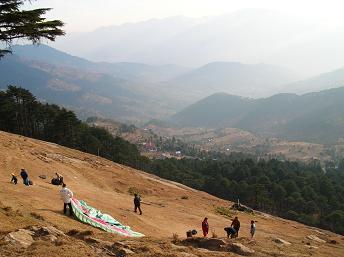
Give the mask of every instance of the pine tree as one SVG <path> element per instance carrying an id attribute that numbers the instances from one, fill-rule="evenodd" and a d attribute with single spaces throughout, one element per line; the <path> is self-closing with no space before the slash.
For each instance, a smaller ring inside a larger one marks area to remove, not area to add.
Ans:
<path id="1" fill-rule="evenodd" d="M 11 46 L 14 39 L 25 39 L 30 41 L 33 43 L 39 43 L 43 39 L 47 39 L 53 42 L 57 36 L 60 36 L 65 34 L 62 28 L 64 24 L 59 20 L 46 20 L 43 15 L 52 8 L 42 8 L 30 10 L 22 10 L 20 9 L 25 0 L 0 0 L 0 44 L 5 44 L 6 49 L 0 49 L 0 58 L 6 54 L 11 52 Z"/>

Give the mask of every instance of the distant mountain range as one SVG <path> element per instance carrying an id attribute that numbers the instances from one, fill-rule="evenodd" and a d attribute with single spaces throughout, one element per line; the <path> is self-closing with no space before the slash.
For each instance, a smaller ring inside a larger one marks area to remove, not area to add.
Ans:
<path id="1" fill-rule="evenodd" d="M 107 74 L 119 78 L 134 81 L 157 82 L 169 80 L 190 70 L 191 68 L 175 65 L 166 65 L 154 66 L 141 63 L 121 62 L 117 63 L 99 62 L 94 62 L 75 56 L 66 53 L 55 49 L 46 45 L 43 44 L 39 45 L 17 45 L 12 48 L 15 54 L 25 59 L 38 61 L 51 64 L 57 66 L 68 67 L 76 69 L 96 73 L 94 72 Z"/>
<path id="2" fill-rule="evenodd" d="M 42 99 L 64 105 L 74 109 L 82 118 L 86 114 L 101 115 L 122 120 L 142 121 L 153 118 L 161 119 L 210 94 L 220 91 L 231 93 L 253 95 L 267 95 L 272 94 L 274 85 L 280 85 L 292 81 L 293 74 L 282 68 L 262 64 L 252 65 L 230 62 L 219 62 L 211 63 L 195 69 L 172 65 L 155 66 L 138 63 L 116 63 L 94 62 L 65 53 L 45 45 L 34 46 L 30 45 L 13 46 L 14 56 L 1 60 L 0 81 L 2 88 L 9 84 L 15 84 L 27 87 L 36 95 Z"/>
<path id="3" fill-rule="evenodd" d="M 95 115 L 141 124 L 151 119 L 164 119 L 179 111 L 173 118 L 177 123 L 184 125 L 217 127 L 232 126 L 262 133 L 281 134 L 285 133 L 295 138 L 302 138 L 298 131 L 292 131 L 292 127 L 286 128 L 297 119 L 316 119 L 316 114 L 328 110 L 335 104 L 341 105 L 336 98 L 334 102 L 326 95 L 322 98 L 322 93 L 314 93 L 320 98 L 310 98 L 313 94 L 299 96 L 291 94 L 280 94 L 272 97 L 255 100 L 247 97 L 272 95 L 277 92 L 310 92 L 344 85 L 344 70 L 340 69 L 298 82 L 290 82 L 295 74 L 285 69 L 274 66 L 262 64 L 244 64 L 236 62 L 214 62 L 195 69 L 172 65 L 168 66 L 155 66 L 137 63 L 98 63 L 74 56 L 65 53 L 44 45 L 38 46 L 16 46 L 12 49 L 16 55 L 8 56 L 0 61 L 0 89 L 5 87 L 9 84 L 19 85 L 29 89 L 42 100 L 63 105 L 76 111 L 81 118 Z M 217 92 L 227 92 L 223 94 L 217 94 L 203 100 L 187 108 L 191 103 Z M 309 133 L 307 137 L 316 140 L 314 136 Z M 238 97 L 232 95 L 242 95 L 246 97 Z M 304 105 L 302 99 L 308 99 Z M 332 113 L 338 113 L 337 108 Z"/>
<path id="4" fill-rule="evenodd" d="M 105 74 L 87 72 L 68 67 L 56 66 L 49 64 L 20 58 L 14 55 L 6 57 L 0 61 L 0 89 L 4 89 L 8 85 L 14 85 L 21 86 L 28 89 L 41 100 L 65 106 L 76 111 L 81 118 L 85 118 L 92 115 L 118 118 L 122 120 L 129 120 L 133 122 L 143 121 L 154 117 L 163 117 L 168 114 L 161 112 L 169 108 L 155 108 L 160 104 L 134 90 L 132 90 L 128 81 Z"/>
<path id="5" fill-rule="evenodd" d="M 331 89 L 315 93 L 310 93 L 302 95 L 288 94 L 280 94 L 267 98 L 256 99 L 244 98 L 223 93 L 212 95 L 186 108 L 180 112 L 171 117 L 171 121 L 181 126 L 185 126 L 208 127 L 212 128 L 233 127 L 242 129 L 268 136 L 279 136 L 291 140 L 298 140 L 322 143 L 333 143 L 344 137 L 344 87 Z"/>
<path id="6" fill-rule="evenodd" d="M 197 67 L 209 63 L 219 61 L 230 62 L 234 61 L 244 63 L 263 63 L 282 66 L 295 71 L 306 77 L 338 68 L 343 66 L 342 56 L 344 55 L 344 30 L 340 24 L 332 25 L 293 16 L 278 11 L 259 9 L 244 9 L 222 15 L 204 18 L 171 17 L 162 19 L 154 19 L 140 22 L 104 27 L 89 32 L 77 33 L 71 33 L 57 41 L 53 46 L 64 51 L 95 61 L 144 63 L 156 65 L 175 64 Z"/>
<path id="7" fill-rule="evenodd" d="M 344 86 L 344 68 L 340 69 L 339 69 L 329 72 L 323 73 L 319 75 L 300 81 L 295 82 L 285 85 L 283 90 L 286 92 L 293 92 L 301 94 L 314 91 L 319 91 L 331 88 L 341 87 Z"/>
<path id="8" fill-rule="evenodd" d="M 251 97 L 258 97 L 269 96 L 279 91 L 284 85 L 296 80 L 297 80 L 297 75 L 290 71 L 284 68 L 263 64 L 246 64 L 235 62 L 213 62 L 192 70 L 166 82 L 165 87 L 169 88 L 171 92 L 176 91 L 183 92 L 185 95 L 193 97 L 204 97 L 217 92 L 225 92 L 233 94 Z"/>

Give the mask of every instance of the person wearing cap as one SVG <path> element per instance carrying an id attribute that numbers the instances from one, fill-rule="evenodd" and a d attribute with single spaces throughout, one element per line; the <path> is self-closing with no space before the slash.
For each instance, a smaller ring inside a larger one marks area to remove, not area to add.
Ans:
<path id="1" fill-rule="evenodd" d="M 12 184 L 13 182 L 16 186 L 18 180 L 15 174 L 14 173 L 10 174 L 12 175 L 11 182 Z"/>

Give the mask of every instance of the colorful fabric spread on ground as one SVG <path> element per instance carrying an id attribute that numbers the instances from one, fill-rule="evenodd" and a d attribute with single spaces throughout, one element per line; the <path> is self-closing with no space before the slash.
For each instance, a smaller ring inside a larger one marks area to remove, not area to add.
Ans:
<path id="1" fill-rule="evenodd" d="M 108 214 L 103 214 L 98 210 L 88 205 L 84 201 L 73 198 L 71 202 L 74 214 L 79 220 L 83 222 L 102 229 L 108 232 L 115 233 L 123 236 L 130 237 L 143 237 L 144 235 L 140 233 L 132 231 L 128 226 L 123 225 Z"/>

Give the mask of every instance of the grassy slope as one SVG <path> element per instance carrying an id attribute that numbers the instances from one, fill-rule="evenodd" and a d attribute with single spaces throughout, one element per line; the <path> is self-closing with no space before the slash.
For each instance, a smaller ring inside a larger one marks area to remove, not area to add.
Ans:
<path id="1" fill-rule="evenodd" d="M 0 131 L 0 194 L 1 198 L 0 218 L 1 222 L 0 237 L 6 232 L 32 224 L 54 225 L 66 232 L 73 229 L 94 231 L 96 237 L 112 241 L 122 239 L 116 236 L 108 234 L 62 215 L 62 204 L 58 194 L 59 188 L 48 183 L 56 171 L 63 174 L 69 188 L 73 190 L 76 198 L 86 200 L 89 204 L 113 216 L 123 223 L 130 226 L 134 229 L 147 235 L 146 239 L 140 239 L 142 244 L 149 248 L 145 256 L 160 252 L 161 256 L 174 256 L 167 250 L 163 250 L 161 245 L 166 243 L 174 232 L 184 237 L 186 230 L 194 228 L 200 230 L 200 224 L 204 216 L 209 217 L 210 231 L 215 230 L 220 237 L 224 236 L 223 227 L 229 224 L 230 220 L 215 213 L 214 208 L 218 206 L 227 206 L 231 203 L 172 182 L 166 181 L 145 173 L 87 154 L 49 143 L 6 133 Z M 239 217 L 242 223 L 241 239 L 248 243 L 249 229 L 249 222 L 252 218 L 258 221 L 257 237 L 255 241 L 250 243 L 252 248 L 256 250 L 258 256 L 307 256 L 311 254 L 317 256 L 344 256 L 344 238 L 329 232 L 325 232 L 328 239 L 335 239 L 339 244 L 335 245 L 314 243 L 304 238 L 308 235 L 315 234 L 319 236 L 315 230 L 294 222 L 264 215 L 253 215 L 238 213 Z M 97 256 L 92 249 L 73 239 L 65 245 L 63 249 L 71 251 L 69 256 Z M 9 183 L 10 173 L 19 171 L 22 166 L 26 168 L 35 184 L 31 187 L 25 187 L 21 182 L 16 186 Z M 142 217 L 132 212 L 132 196 L 128 193 L 129 187 L 134 187 L 141 191 L 144 203 Z M 47 244 L 29 248 L 30 252 L 20 252 L 21 256 L 44 256 L 42 251 L 52 249 L 52 256 L 59 256 L 59 251 Z M 275 237 L 279 237 L 289 241 L 294 245 L 290 247 L 281 247 L 270 240 Z M 319 246 L 319 249 L 313 250 L 305 246 L 306 242 Z M 0 256 L 6 252 L 7 246 L 0 243 Z M 44 220 L 38 220 L 32 217 L 31 212 L 41 215 Z M 42 174 L 48 175 L 48 180 L 43 180 L 37 177 Z M 12 256 L 16 256 L 21 250 L 11 251 Z M 12 211 L 8 212 L 5 207 L 11 207 Z M 189 196 L 183 200 L 181 196 Z M 10 256 L 8 252 L 3 256 Z M 15 213 L 18 209 L 21 214 Z"/>

